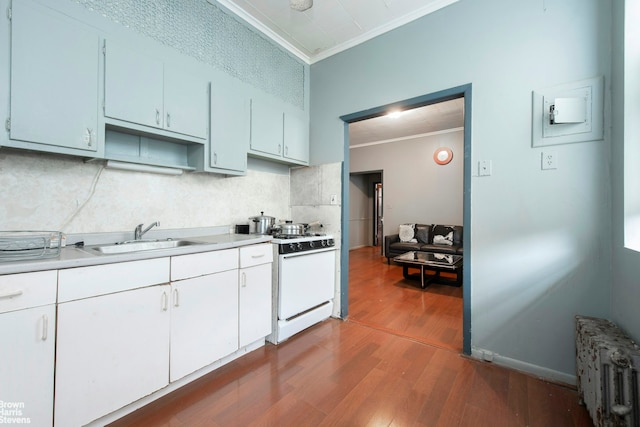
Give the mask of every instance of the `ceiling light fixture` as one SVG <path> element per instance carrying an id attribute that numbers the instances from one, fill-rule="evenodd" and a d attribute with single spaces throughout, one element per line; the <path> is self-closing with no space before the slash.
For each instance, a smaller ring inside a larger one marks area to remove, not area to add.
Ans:
<path id="1" fill-rule="evenodd" d="M 298 11 L 304 11 L 310 9 L 313 5 L 313 0 L 289 0 L 290 2 L 290 8 L 295 10 Z"/>

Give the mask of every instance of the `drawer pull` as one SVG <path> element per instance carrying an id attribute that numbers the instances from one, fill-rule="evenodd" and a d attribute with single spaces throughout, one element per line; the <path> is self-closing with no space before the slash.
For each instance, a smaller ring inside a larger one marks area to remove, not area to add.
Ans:
<path id="1" fill-rule="evenodd" d="M 46 341 L 48 336 L 48 317 L 47 315 L 43 315 L 42 318 L 42 333 L 41 337 L 42 341 Z"/>
<path id="2" fill-rule="evenodd" d="M 179 293 L 178 289 L 174 289 L 174 307 L 179 307 Z"/>
<path id="3" fill-rule="evenodd" d="M 265 255 L 265 253 L 263 252 L 261 253 L 255 253 L 250 256 L 255 259 L 264 257 Z"/>
<path id="4" fill-rule="evenodd" d="M 23 294 L 23 291 L 21 290 L 14 290 L 16 291 L 11 291 L 1 294 L 0 295 L 0 299 L 8 299 L 19 296 Z"/>
<path id="5" fill-rule="evenodd" d="M 167 294 L 168 293 L 164 292 L 162 294 L 162 311 L 167 311 L 168 309 L 168 299 Z"/>

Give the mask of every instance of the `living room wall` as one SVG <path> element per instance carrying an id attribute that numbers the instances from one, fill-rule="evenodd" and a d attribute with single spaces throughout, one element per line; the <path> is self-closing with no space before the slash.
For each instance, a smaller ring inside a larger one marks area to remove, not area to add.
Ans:
<path id="1" fill-rule="evenodd" d="M 550 147 L 559 156 L 558 170 L 541 170 L 542 148 L 532 148 L 532 91 L 603 75 L 606 89 L 605 106 L 610 102 L 612 2 L 597 0 L 540 1 L 536 0 L 463 0 L 311 66 L 311 163 L 318 164 L 345 160 L 345 125 L 340 117 L 456 87 L 470 84 L 472 108 L 468 113 L 471 121 L 469 162 L 470 202 L 468 213 L 470 245 L 465 250 L 470 298 L 465 300 L 471 317 L 471 343 L 473 355 L 492 354 L 494 362 L 564 382 L 575 382 L 575 314 L 610 317 L 612 235 L 609 110 L 605 109 L 605 135 L 604 140 Z M 480 160 L 492 160 L 492 176 L 478 176 L 477 167 Z M 637 268 L 628 267 L 638 258 L 632 257 L 624 271 L 637 274 Z M 558 28 L 562 28 L 563 43 L 557 43 Z M 621 285 L 619 295 L 636 285 Z M 627 325 L 638 316 L 626 314 Z"/>
<path id="2" fill-rule="evenodd" d="M 361 147 L 350 147 L 350 173 L 355 173 L 379 170 L 383 170 L 383 195 L 384 235 L 397 233 L 399 223 L 433 223 L 453 225 L 463 225 L 463 168 L 464 158 L 462 129 L 450 132 Z M 445 146 L 451 148 L 454 154 L 452 161 L 446 165 L 439 165 L 434 162 L 433 155 L 436 149 Z"/>

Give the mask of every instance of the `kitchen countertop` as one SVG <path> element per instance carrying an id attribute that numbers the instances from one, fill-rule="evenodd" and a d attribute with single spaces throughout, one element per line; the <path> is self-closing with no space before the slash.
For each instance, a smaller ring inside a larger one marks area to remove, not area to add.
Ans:
<path id="1" fill-rule="evenodd" d="M 32 260 L 26 260 L 6 262 L 0 262 L 0 275 L 49 270 L 65 269 L 70 268 L 115 263 L 196 253 L 220 250 L 272 241 L 272 236 L 268 235 L 248 234 L 215 234 L 209 235 L 185 237 L 182 239 L 200 243 L 201 244 L 165 249 L 158 249 L 107 255 L 92 252 L 84 248 L 71 245 L 62 248 L 58 257 Z"/>

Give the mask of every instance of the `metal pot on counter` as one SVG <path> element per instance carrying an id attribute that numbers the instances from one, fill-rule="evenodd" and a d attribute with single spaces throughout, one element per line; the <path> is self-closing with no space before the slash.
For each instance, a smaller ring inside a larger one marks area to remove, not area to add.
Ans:
<path id="1" fill-rule="evenodd" d="M 263 234 L 265 235 L 270 234 L 275 223 L 275 217 L 265 216 L 262 210 L 261 215 L 257 216 L 250 217 L 249 219 L 251 222 L 250 233 L 257 234 Z"/>

